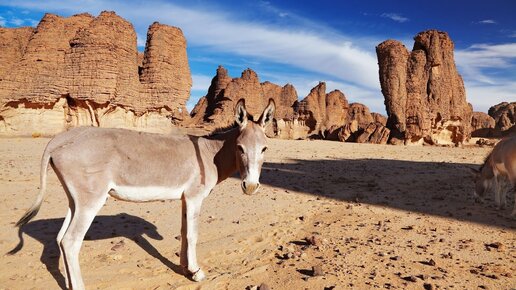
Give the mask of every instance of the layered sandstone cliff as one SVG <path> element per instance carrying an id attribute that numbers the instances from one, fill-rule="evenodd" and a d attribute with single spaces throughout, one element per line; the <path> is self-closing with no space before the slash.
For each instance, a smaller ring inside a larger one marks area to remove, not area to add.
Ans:
<path id="1" fill-rule="evenodd" d="M 192 82 L 186 54 L 186 41 L 180 29 L 156 23 L 149 27 L 145 52 L 139 56 L 136 44 L 136 34 L 131 24 L 113 12 L 102 12 L 97 18 L 87 14 L 81 14 L 66 18 L 47 13 L 36 28 L 0 29 L 0 68 L 0 134 L 8 135 L 55 134 L 69 127 L 85 125 L 108 127 L 124 127 L 155 131 L 169 131 L 172 125 L 189 117 L 185 108 Z"/>
<path id="2" fill-rule="evenodd" d="M 379 65 L 380 81 L 388 115 L 387 127 L 391 130 L 391 143 L 403 143 L 460 144 L 471 137 L 471 126 L 472 106 L 467 103 L 463 81 L 456 68 L 453 53 L 454 45 L 447 33 L 435 30 L 429 30 L 415 35 L 413 51 L 409 52 L 402 43 L 394 40 L 388 40 L 378 45 L 376 49 Z"/>

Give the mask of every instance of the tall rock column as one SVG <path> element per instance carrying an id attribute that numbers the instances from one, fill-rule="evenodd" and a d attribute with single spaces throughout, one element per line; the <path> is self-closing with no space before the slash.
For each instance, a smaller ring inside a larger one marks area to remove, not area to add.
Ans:
<path id="1" fill-rule="evenodd" d="M 165 106 L 173 112 L 173 119 L 182 120 L 189 117 L 186 107 L 186 103 L 190 95 L 190 91 L 192 84 L 192 80 L 186 50 L 186 40 L 180 28 L 173 27 L 155 22 L 148 29 L 146 48 L 144 53 L 143 62 L 140 79 L 142 86 L 141 93 L 146 96 L 142 99 L 146 101 L 140 105 L 144 107 L 152 107 Z"/>
<path id="2" fill-rule="evenodd" d="M 453 53 L 454 45 L 447 33 L 435 30 L 429 30 L 415 35 L 415 42 L 412 52 L 408 52 L 406 48 L 400 42 L 393 40 L 387 40 L 376 47 L 379 65 L 380 82 L 388 116 L 387 126 L 391 131 L 391 143 L 403 143 L 458 144 L 463 142 L 471 137 L 471 126 L 472 106 L 467 103 L 463 81 L 456 68 Z"/>

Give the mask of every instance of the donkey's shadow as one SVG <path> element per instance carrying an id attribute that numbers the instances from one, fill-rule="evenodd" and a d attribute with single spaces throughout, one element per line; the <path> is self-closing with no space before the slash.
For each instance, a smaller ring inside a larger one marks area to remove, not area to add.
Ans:
<path id="1" fill-rule="evenodd" d="M 156 226 L 139 217 L 123 213 L 111 216 L 96 216 L 84 239 L 86 240 L 99 240 L 120 237 L 124 237 L 133 241 L 143 249 L 150 255 L 159 260 L 165 265 L 178 274 L 183 275 L 181 267 L 159 253 L 159 251 L 151 244 L 147 240 L 144 235 L 155 240 L 162 240 L 163 238 L 158 232 Z M 19 242 L 17 246 L 8 253 L 12 255 L 20 251 L 23 247 L 24 243 L 23 234 L 27 234 L 42 243 L 44 247 L 40 260 L 43 263 L 62 289 L 66 289 L 65 283 L 65 279 L 59 269 L 60 252 L 56 240 L 57 235 L 65 219 L 61 218 L 59 219 L 50 219 L 33 221 L 21 227 L 18 232 Z"/>

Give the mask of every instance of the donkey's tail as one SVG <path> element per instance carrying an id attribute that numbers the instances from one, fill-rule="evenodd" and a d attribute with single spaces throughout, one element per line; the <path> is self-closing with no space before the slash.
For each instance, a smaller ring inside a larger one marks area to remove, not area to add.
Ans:
<path id="1" fill-rule="evenodd" d="M 27 223 L 36 216 L 42 204 L 46 190 L 47 180 L 47 172 L 48 166 L 50 162 L 51 157 L 49 148 L 47 146 L 42 157 L 41 163 L 40 182 L 40 190 L 36 200 L 33 204 L 14 226 L 20 227 Z"/>

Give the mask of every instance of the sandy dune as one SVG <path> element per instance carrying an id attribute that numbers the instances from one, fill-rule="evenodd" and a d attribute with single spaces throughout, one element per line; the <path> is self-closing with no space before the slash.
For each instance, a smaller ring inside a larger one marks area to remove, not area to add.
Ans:
<path id="1" fill-rule="evenodd" d="M 492 204 L 492 196 L 486 204 L 475 204 L 471 196 L 473 185 L 467 167 L 481 163 L 489 149 L 386 146 L 319 141 L 293 141 L 271 140 L 261 179 L 263 186 L 257 196 L 242 195 L 238 179 L 232 178 L 220 184 L 205 201 L 202 212 L 198 250 L 199 260 L 208 276 L 206 281 L 197 284 L 177 273 L 179 260 L 180 202 L 173 201 L 138 204 L 109 200 L 92 225 L 81 250 L 82 273 L 88 289 L 246 289 L 265 283 L 272 289 L 510 289 L 516 287 L 516 220 L 508 217 L 510 210 L 497 211 Z M 49 179 L 47 198 L 38 216 L 22 229 L 23 246 L 15 255 L 3 255 L 0 274 L 0 289 L 58 289 L 64 285 L 55 238 L 65 215 L 67 199 L 53 172 Z M 4 254 L 18 245 L 18 230 L 12 226 L 31 204 L 37 193 L 40 157 L 48 139 L 10 139 L 0 139 L 0 220 L 0 252 Z M 323 275 L 314 277 L 313 266 L 320 267 Z M 508 199 L 512 208 L 513 196 Z"/>

